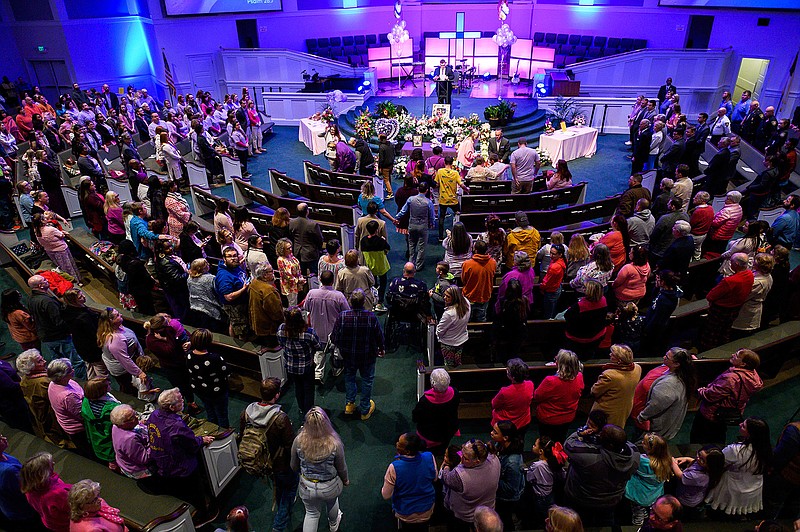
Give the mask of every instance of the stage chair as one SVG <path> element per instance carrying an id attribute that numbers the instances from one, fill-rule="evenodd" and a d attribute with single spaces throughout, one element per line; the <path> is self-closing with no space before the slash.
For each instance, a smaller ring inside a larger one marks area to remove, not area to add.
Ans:
<path id="1" fill-rule="evenodd" d="M 560 44 L 556 50 L 556 54 L 563 55 L 569 55 L 573 52 L 574 46 L 569 44 Z"/>
<path id="2" fill-rule="evenodd" d="M 633 39 L 629 38 L 622 38 L 620 44 L 620 46 L 621 50 L 625 51 L 629 51 L 633 49 Z"/>
<path id="3" fill-rule="evenodd" d="M 388 36 L 387 34 L 381 33 L 379 36 L 379 41 L 381 46 L 387 46 L 389 45 L 389 41 Z"/>
<path id="4" fill-rule="evenodd" d="M 580 45 L 581 35 L 574 34 L 569 36 L 569 38 L 568 43 L 573 46 Z"/>
<path id="5" fill-rule="evenodd" d="M 568 65 L 574 64 L 578 62 L 578 57 L 573 55 L 571 55 L 566 57 L 565 62 L 565 66 Z"/>
<path id="6" fill-rule="evenodd" d="M 596 36 L 594 40 L 594 47 L 599 48 L 603 48 L 606 46 L 607 38 L 608 37 L 600 36 Z"/>
<path id="7" fill-rule="evenodd" d="M 647 40 L 645 39 L 634 39 L 633 44 L 633 49 L 636 50 L 647 48 Z"/>
<path id="8" fill-rule="evenodd" d="M 603 56 L 606 57 L 618 54 L 620 49 L 616 48 L 612 48 L 606 47 L 603 51 Z"/>
<path id="9" fill-rule="evenodd" d="M 594 39 L 594 37 L 592 36 L 585 35 L 581 37 L 581 46 L 587 47 L 587 48 L 591 46 Z"/>
<path id="10" fill-rule="evenodd" d="M 318 48 L 329 48 L 330 46 L 330 42 L 329 38 L 318 38 L 317 40 Z"/>
<path id="11" fill-rule="evenodd" d="M 602 49 L 598 47 L 593 47 L 588 50 L 587 54 L 587 57 L 592 58 L 592 59 L 602 57 Z"/>
<path id="12" fill-rule="evenodd" d="M 551 46 L 555 44 L 557 38 L 557 34 L 555 33 L 547 33 L 545 37 L 545 42 L 547 47 L 553 47 L 555 46 Z"/>
<path id="13" fill-rule="evenodd" d="M 609 38 L 605 47 L 615 49 L 620 47 L 621 38 L 612 37 L 610 38 Z"/>
<path id="14" fill-rule="evenodd" d="M 576 56 L 581 57 L 585 56 L 588 50 L 588 46 L 576 46 L 573 51 L 571 55 L 575 55 Z"/>
<path id="15" fill-rule="evenodd" d="M 376 35 L 372 34 L 373 35 L 366 35 L 366 43 L 368 47 L 376 47 L 378 42 L 378 39 Z"/>
<path id="16" fill-rule="evenodd" d="M 366 45 L 367 44 L 356 44 L 354 48 L 355 53 L 359 55 L 368 55 L 368 49 Z"/>
<path id="17" fill-rule="evenodd" d="M 566 55 L 555 55 L 554 60 L 554 67 L 557 68 L 564 68 L 565 65 Z"/>
<path id="18" fill-rule="evenodd" d="M 342 42 L 343 46 L 353 46 L 354 44 L 354 37 L 352 36 L 346 36 L 342 37 Z"/>
<path id="19" fill-rule="evenodd" d="M 330 39 L 330 43 L 331 47 L 337 47 L 342 46 L 342 41 L 341 37 L 336 36 L 338 37 L 331 37 Z"/>
<path id="20" fill-rule="evenodd" d="M 354 36 L 354 44 L 357 46 L 362 45 L 366 45 L 366 36 L 364 35 L 358 35 Z"/>
<path id="21" fill-rule="evenodd" d="M 567 44 L 569 36 L 568 34 L 558 34 L 557 36 L 556 43 L 560 45 L 565 44 Z"/>
<path id="22" fill-rule="evenodd" d="M 346 45 L 342 47 L 343 53 L 343 55 L 347 56 L 351 56 L 356 55 L 355 48 L 355 46 L 351 45 Z"/>
<path id="23" fill-rule="evenodd" d="M 536 32 L 534 33 L 533 42 L 537 45 L 543 43 L 545 38 L 545 34 L 542 32 Z"/>
<path id="24" fill-rule="evenodd" d="M 343 55 L 343 51 L 341 46 L 331 46 L 330 51 L 330 56 L 334 58 L 339 57 Z"/>
<path id="25" fill-rule="evenodd" d="M 317 39 L 315 38 L 311 38 L 313 39 L 306 39 L 306 42 L 308 53 L 315 54 L 318 48 L 317 43 Z"/>

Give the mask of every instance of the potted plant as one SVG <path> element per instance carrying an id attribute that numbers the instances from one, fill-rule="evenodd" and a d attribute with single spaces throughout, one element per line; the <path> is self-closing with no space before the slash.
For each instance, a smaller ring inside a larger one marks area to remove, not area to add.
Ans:
<path id="1" fill-rule="evenodd" d="M 509 103 L 501 99 L 500 98 L 498 104 L 496 105 L 487 106 L 484 111 L 484 116 L 492 129 L 507 125 L 513 118 L 516 107 L 516 103 Z"/>
<path id="2" fill-rule="evenodd" d="M 568 124 L 572 124 L 576 116 L 580 114 L 581 106 L 577 100 L 573 98 L 565 98 L 562 96 L 558 96 L 553 106 L 549 111 L 548 117 L 553 124 L 560 124 L 562 121 Z"/>

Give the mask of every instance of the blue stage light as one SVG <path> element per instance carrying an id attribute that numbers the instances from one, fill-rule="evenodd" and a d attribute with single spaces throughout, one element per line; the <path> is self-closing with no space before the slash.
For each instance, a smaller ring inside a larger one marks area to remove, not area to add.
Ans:
<path id="1" fill-rule="evenodd" d="M 364 87 L 370 87 L 371 85 L 371 81 L 365 79 L 362 85 Z"/>
<path id="2" fill-rule="evenodd" d="M 545 86 L 545 84 L 541 82 L 536 85 L 537 89 L 543 89 Z"/>
<path id="3" fill-rule="evenodd" d="M 489 72 L 485 72 L 482 76 L 482 78 L 484 81 L 488 81 L 491 79 L 491 75 Z"/>

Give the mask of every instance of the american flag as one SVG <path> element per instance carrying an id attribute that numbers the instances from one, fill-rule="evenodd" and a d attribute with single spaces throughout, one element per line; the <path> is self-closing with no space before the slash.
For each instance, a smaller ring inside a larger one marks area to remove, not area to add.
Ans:
<path id="1" fill-rule="evenodd" d="M 164 65 L 165 73 L 165 80 L 169 90 L 170 95 L 175 98 L 176 94 L 176 89 L 174 81 L 169 64 L 164 49 L 162 49 L 162 53 Z"/>

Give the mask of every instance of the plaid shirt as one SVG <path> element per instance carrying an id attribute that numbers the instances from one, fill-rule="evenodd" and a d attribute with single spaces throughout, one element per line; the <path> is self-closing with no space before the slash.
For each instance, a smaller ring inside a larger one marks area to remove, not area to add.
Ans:
<path id="1" fill-rule="evenodd" d="M 286 335 L 285 328 L 285 324 L 281 324 L 276 334 L 279 344 L 284 348 L 284 361 L 287 373 L 298 375 L 304 374 L 308 367 L 313 366 L 313 357 L 315 353 L 321 349 L 319 338 L 312 328 L 309 327 L 305 332 L 300 333 L 299 338 L 291 338 Z"/>
<path id="2" fill-rule="evenodd" d="M 341 312 L 333 328 L 331 340 L 340 350 L 346 366 L 352 367 L 374 362 L 377 357 L 378 351 L 384 349 L 384 338 L 378 318 L 373 312 L 364 310 L 349 310 Z"/>

